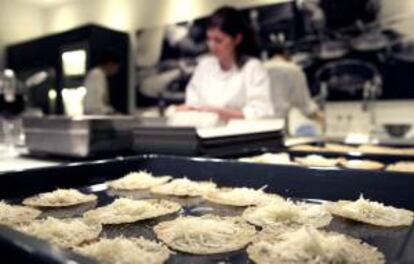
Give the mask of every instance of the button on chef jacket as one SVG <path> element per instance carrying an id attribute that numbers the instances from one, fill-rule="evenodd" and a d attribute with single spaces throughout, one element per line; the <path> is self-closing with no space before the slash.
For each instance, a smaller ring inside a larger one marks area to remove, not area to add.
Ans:
<path id="1" fill-rule="evenodd" d="M 206 56 L 201 59 L 186 90 L 186 104 L 192 106 L 205 106 L 242 111 L 246 119 L 252 119 L 269 117 L 273 117 L 273 107 L 270 94 L 269 78 L 265 69 L 259 60 L 250 57 L 241 68 L 234 66 L 230 69 L 226 71 L 222 69 L 217 58 L 213 56 Z"/>
<path id="2" fill-rule="evenodd" d="M 286 118 L 291 107 L 298 107 L 304 115 L 310 116 L 318 110 L 318 106 L 316 104 L 311 98 L 307 83 L 306 77 L 302 69 L 296 64 L 278 57 L 277 57 L 266 62 L 263 66 L 268 70 L 269 74 L 272 100 L 274 107 L 275 117 L 280 118 Z"/>

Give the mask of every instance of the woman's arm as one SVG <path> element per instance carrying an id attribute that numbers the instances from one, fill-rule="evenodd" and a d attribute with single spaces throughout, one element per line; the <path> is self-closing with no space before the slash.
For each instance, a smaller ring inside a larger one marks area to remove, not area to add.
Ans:
<path id="1" fill-rule="evenodd" d="M 177 112 L 178 111 L 192 111 L 209 112 L 218 114 L 220 118 L 224 120 L 237 119 L 243 119 L 244 115 L 242 111 L 235 110 L 222 108 L 218 108 L 206 106 L 194 106 L 183 104 L 176 107 Z"/>
<path id="2" fill-rule="evenodd" d="M 293 98 L 292 105 L 300 109 L 303 114 L 309 118 L 314 120 L 321 126 L 324 131 L 325 127 L 325 116 L 323 112 L 319 110 L 318 106 L 311 97 L 306 78 L 305 74 L 302 69 L 298 67 L 294 74 L 291 81 L 293 85 Z"/>
<path id="3" fill-rule="evenodd" d="M 245 118 L 245 117 L 242 111 L 235 110 L 231 109 L 222 108 L 218 108 L 206 106 L 201 106 L 203 107 L 198 107 L 198 111 L 210 112 L 218 114 L 220 118 L 224 120 L 237 119 L 241 119 Z"/>

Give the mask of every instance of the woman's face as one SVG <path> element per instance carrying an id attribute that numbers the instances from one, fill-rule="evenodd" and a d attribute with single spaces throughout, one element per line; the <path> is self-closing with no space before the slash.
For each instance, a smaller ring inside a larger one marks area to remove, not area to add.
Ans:
<path id="1" fill-rule="evenodd" d="M 233 62 L 235 58 L 236 47 L 239 45 L 242 39 L 242 35 L 238 34 L 236 37 L 232 37 L 232 36 L 222 31 L 218 28 L 211 28 L 207 30 L 208 45 L 211 52 L 217 57 L 220 62 L 224 63 Z"/>

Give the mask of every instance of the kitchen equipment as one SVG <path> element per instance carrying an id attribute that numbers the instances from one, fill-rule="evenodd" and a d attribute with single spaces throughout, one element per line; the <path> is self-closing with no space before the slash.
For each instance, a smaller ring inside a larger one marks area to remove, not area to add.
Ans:
<path id="1" fill-rule="evenodd" d="M 26 138 L 26 144 L 30 154 L 45 154 L 81 158 L 85 158 L 103 154 L 119 153 L 131 151 L 132 141 L 132 132 L 135 125 L 133 117 L 124 116 L 87 116 L 76 118 L 54 116 L 49 117 L 32 117 L 24 119 L 24 127 Z"/>
<path id="2" fill-rule="evenodd" d="M 167 126 L 167 119 L 163 125 L 159 119 L 158 124 L 149 122 L 148 124 L 142 123 L 134 129 L 134 141 L 133 148 L 136 153 L 175 154 L 173 155 L 202 155 L 218 157 L 243 153 L 268 147 L 282 147 L 284 135 L 283 129 L 285 123 L 276 121 L 269 123 L 265 121 L 236 121 L 225 126 L 213 128 L 198 128 L 191 126 Z"/>
<path id="3" fill-rule="evenodd" d="M 362 61 L 346 59 L 329 63 L 320 68 L 316 74 L 316 78 L 319 85 L 326 84 L 329 92 L 338 92 L 354 96 L 366 89 L 367 85 L 375 85 L 378 90 L 381 84 L 381 76 L 376 67 L 368 63 Z"/>
<path id="4" fill-rule="evenodd" d="M 347 99 L 356 100 L 362 100 L 362 109 L 370 114 L 370 133 L 374 133 L 376 126 L 375 103 L 376 99 L 382 94 L 382 78 L 377 68 L 373 65 L 364 61 L 354 60 L 341 60 L 326 64 L 317 71 L 316 76 L 317 84 L 319 87 L 322 108 L 323 110 L 327 99 L 335 101 L 342 101 Z"/>
<path id="5" fill-rule="evenodd" d="M 385 124 L 383 125 L 387 133 L 392 137 L 399 138 L 403 138 L 411 129 L 412 125 L 410 124 Z"/>
<path id="6" fill-rule="evenodd" d="M 383 50 L 390 46 L 390 42 L 387 36 L 377 31 L 373 31 L 375 32 L 369 32 L 362 34 L 355 38 L 351 40 L 351 46 L 355 51 L 362 52 L 375 52 Z"/>
<path id="7" fill-rule="evenodd" d="M 328 61 L 340 59 L 346 56 L 349 52 L 349 46 L 347 42 L 346 41 L 338 40 L 324 40 L 316 47 L 315 51 L 316 57 L 320 60 L 324 61 Z"/>

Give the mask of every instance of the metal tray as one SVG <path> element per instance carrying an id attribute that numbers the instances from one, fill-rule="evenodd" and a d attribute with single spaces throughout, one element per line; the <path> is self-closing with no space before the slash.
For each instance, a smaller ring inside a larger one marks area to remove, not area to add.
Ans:
<path id="1" fill-rule="evenodd" d="M 385 164 L 391 164 L 400 161 L 414 161 L 414 155 L 410 155 L 380 154 L 369 153 L 351 152 L 343 152 L 321 151 L 311 151 L 293 150 L 289 148 L 281 148 L 277 149 L 274 149 L 270 151 L 286 152 L 296 156 L 304 156 L 310 154 L 316 154 L 328 157 L 337 157 L 341 156 L 350 159 L 362 159 L 375 160 L 381 162 Z M 318 142 L 304 143 L 307 145 L 319 146 L 323 146 L 328 142 L 320 141 L 316 141 Z M 400 145 L 384 144 L 378 144 L 378 146 L 390 147 L 394 147 L 398 148 L 403 146 Z M 356 146 L 352 144 L 348 144 L 341 142 L 330 141 L 330 142 L 338 144 Z M 414 147 L 410 145 L 406 145 L 403 147 Z"/>
<path id="2" fill-rule="evenodd" d="M 387 166 L 395 163 L 401 161 L 414 161 L 414 156 L 409 156 L 404 158 L 400 158 L 400 156 L 386 155 L 363 155 L 365 154 L 358 155 L 351 153 L 325 152 L 315 152 L 291 150 L 283 148 L 266 148 L 266 147 L 259 150 L 254 150 L 248 149 L 244 152 L 236 153 L 238 154 L 230 153 L 227 155 L 224 154 L 218 157 L 223 159 L 232 160 L 236 161 L 241 158 L 244 158 L 258 156 L 267 153 L 287 153 L 290 157 L 292 161 L 294 158 L 305 157 L 309 155 L 319 155 L 328 158 L 345 158 L 349 160 L 366 160 L 377 161 L 384 164 L 384 168 L 380 170 L 371 170 L 374 171 L 385 171 Z M 321 167 L 327 169 L 327 168 L 341 170 L 353 170 L 366 171 L 368 170 L 346 168 L 341 166 L 335 166 L 331 167 Z M 402 173 L 408 173 L 413 174 L 413 172 L 407 172 L 399 172 Z"/>
<path id="3" fill-rule="evenodd" d="M 75 164 L 59 167 L 0 174 L 0 198 L 19 203 L 22 198 L 41 192 L 54 190 L 56 188 L 77 188 L 85 192 L 96 193 L 99 197 L 98 206 L 112 202 L 116 193 L 107 191 L 103 182 L 120 177 L 133 170 L 147 170 L 159 175 L 169 174 L 175 177 L 186 176 L 194 180 L 212 180 L 221 186 L 243 186 L 257 188 L 267 185 L 267 192 L 275 192 L 287 197 L 315 202 L 322 200 L 356 199 L 362 192 L 367 198 L 414 210 L 414 178 L 400 173 L 321 170 L 284 166 L 249 164 L 219 160 L 208 160 L 200 158 L 183 158 L 152 155 Z M 327 229 L 339 231 L 359 238 L 379 248 L 386 256 L 388 263 L 414 263 L 412 247 L 414 240 L 413 227 L 388 229 L 373 227 L 336 218 Z M 71 252 L 50 247 L 47 243 L 37 240 L 4 227 L 0 227 L 0 252 L 4 252 L 4 257 L 14 259 L 13 263 L 67 263 L 74 261 L 81 263 L 95 263 Z M 167 263 L 249 263 L 246 252 L 242 250 L 226 254 L 207 256 L 199 256 L 177 253 Z M 105 226 L 103 234 L 110 237 L 119 235 L 132 236 L 141 235 L 148 238 L 154 238 L 151 227 L 161 221 L 174 216 L 119 226 Z M 201 214 L 207 212 L 199 209 L 209 207 L 215 213 L 223 215 L 234 215 L 242 212 L 228 206 L 215 206 L 194 198 L 177 200 L 184 205 L 184 214 Z M 63 216 L 78 215 L 85 211 L 85 206 L 76 208 L 47 211 L 45 215 Z M 128 194 L 137 197 L 143 197 L 149 194 L 144 192 L 134 192 Z"/>

